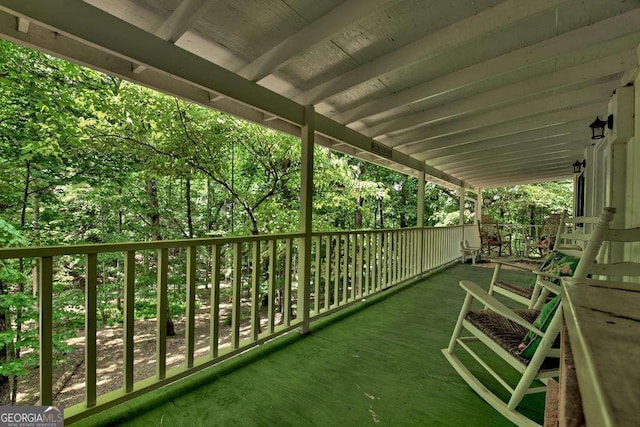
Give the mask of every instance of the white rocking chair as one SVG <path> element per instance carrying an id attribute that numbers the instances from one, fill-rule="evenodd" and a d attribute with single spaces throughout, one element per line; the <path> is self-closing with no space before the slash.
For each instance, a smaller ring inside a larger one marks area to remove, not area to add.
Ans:
<path id="1" fill-rule="evenodd" d="M 552 347 L 558 337 L 561 325 L 562 311 L 560 305 L 547 323 L 546 332 L 534 325 L 534 319 L 539 315 L 539 310 L 511 310 L 471 281 L 461 281 L 460 285 L 467 293 L 448 347 L 442 350 L 443 354 L 458 373 L 476 393 L 508 419 L 520 426 L 533 426 L 538 425 L 516 409 L 526 394 L 542 392 L 546 391 L 546 385 L 532 387 L 533 380 L 541 380 L 545 385 L 549 378 L 558 376 L 558 363 L 559 349 Z M 589 244 L 582 257 L 573 277 L 577 280 L 585 279 L 594 262 L 615 210 L 606 207 L 591 237 Z M 512 395 L 506 403 L 484 385 L 462 362 L 455 353 L 458 346 L 464 349 Z M 512 387 L 472 349 L 469 343 L 480 341 L 521 374 L 516 386 Z M 518 347 L 528 332 L 532 332 L 542 338 L 532 357 L 524 357 Z M 561 290 L 560 286 L 540 279 L 540 286 L 547 292 L 559 295 Z M 471 311 L 472 300 L 477 300 L 487 308 L 485 310 Z M 461 336 L 464 328 L 471 335 Z"/>
<path id="2" fill-rule="evenodd" d="M 488 292 L 490 295 L 499 294 L 524 305 L 529 308 L 533 308 L 542 305 L 545 301 L 538 298 L 542 289 L 537 283 L 541 280 L 557 280 L 559 277 L 540 270 L 532 270 L 528 267 L 518 264 L 495 260 L 495 266 L 493 275 Z M 584 247 L 591 237 L 591 234 L 583 232 L 579 230 L 578 224 L 588 224 L 591 228 L 599 221 L 599 217 L 582 217 L 566 218 L 566 210 L 561 216 L 553 248 L 553 252 L 561 252 L 564 254 L 578 258 L 582 256 Z M 535 275 L 535 286 L 533 287 L 514 284 L 500 280 L 499 276 L 503 266 L 508 266 L 515 269 L 530 271 Z"/>

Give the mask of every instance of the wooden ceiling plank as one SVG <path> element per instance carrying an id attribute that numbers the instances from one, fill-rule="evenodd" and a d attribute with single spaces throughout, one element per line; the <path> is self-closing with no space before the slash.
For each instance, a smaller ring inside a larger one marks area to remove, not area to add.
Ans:
<path id="1" fill-rule="evenodd" d="M 376 99 L 338 114 L 333 115 L 335 119 L 346 124 L 386 111 L 436 96 L 442 93 L 448 92 L 492 77 L 556 58 L 571 52 L 603 43 L 614 42 L 617 38 L 626 36 L 640 31 L 640 8 L 633 10 L 543 41 L 534 45 L 528 46 L 448 74 L 432 80 L 406 89 L 388 96 Z"/>
<path id="2" fill-rule="evenodd" d="M 490 172 L 473 176 L 464 176 L 464 179 L 470 182 L 477 183 L 478 181 L 489 182 L 496 182 L 500 180 L 521 179 L 542 177 L 548 175 L 563 174 L 572 175 L 572 162 L 576 160 L 565 159 L 566 163 L 559 163 L 546 166 L 547 167 L 536 166 L 529 168 L 524 168 L 496 173 L 495 174 Z"/>
<path id="3" fill-rule="evenodd" d="M 292 58 L 316 45 L 343 31 L 357 22 L 375 12 L 389 7 L 400 0 L 348 0 L 294 34 L 290 36 L 269 50 L 241 69 L 238 74 L 252 81 L 258 81 L 286 65 Z"/>
<path id="4" fill-rule="evenodd" d="M 552 172 L 548 174 L 540 174 L 537 176 L 529 176 L 521 178 L 522 179 L 512 177 L 509 179 L 501 179 L 493 181 L 479 180 L 470 181 L 469 183 L 484 189 L 489 189 L 505 187 L 511 187 L 515 185 L 542 183 L 572 179 L 572 173 Z"/>
<path id="5" fill-rule="evenodd" d="M 539 76 L 525 81 L 519 82 L 435 107 L 407 116 L 397 118 L 363 129 L 363 133 L 369 136 L 374 137 L 392 132 L 403 130 L 441 120 L 448 119 L 470 114 L 479 111 L 495 108 L 507 103 L 532 95 L 538 98 L 547 97 L 555 91 L 564 89 L 609 76 L 614 77 L 627 70 L 637 65 L 637 54 L 633 51 L 627 51 L 596 60 L 588 63 Z"/>
<path id="6" fill-rule="evenodd" d="M 560 155 L 561 153 L 573 150 L 584 150 L 585 145 L 583 141 L 571 141 L 566 143 L 554 144 L 545 147 L 536 145 L 525 149 L 521 147 L 515 150 L 508 152 L 491 152 L 491 150 L 479 153 L 470 153 L 469 156 L 475 156 L 470 158 L 449 163 L 439 167 L 439 168 L 454 174 L 463 168 L 472 167 L 479 165 L 490 165 L 495 163 L 508 162 L 516 162 L 524 156 L 528 159 L 553 158 L 553 156 Z"/>
<path id="7" fill-rule="evenodd" d="M 533 154 L 523 157 L 508 159 L 493 159 L 490 161 L 479 161 L 472 164 L 447 169 L 448 173 L 458 176 L 467 176 L 474 173 L 486 174 L 486 169 L 490 168 L 492 173 L 519 168 L 524 165 L 528 166 L 533 165 L 544 166 L 548 166 L 570 157 L 575 159 L 575 155 L 584 152 L 584 147 L 577 147 L 573 146 L 563 150 L 552 151 L 539 155 Z"/>
<path id="8" fill-rule="evenodd" d="M 558 124 L 546 127 L 529 129 L 525 127 L 520 131 L 502 134 L 498 132 L 494 132 L 488 135 L 472 135 L 468 136 L 464 139 L 458 138 L 447 145 L 431 150 L 426 146 L 424 153 L 429 152 L 429 162 L 435 161 L 434 166 L 441 159 L 445 162 L 454 156 L 486 150 L 496 150 L 507 149 L 512 146 L 522 144 L 536 144 L 551 140 L 559 141 L 576 135 L 576 138 L 587 137 L 590 130 L 585 130 L 585 121 L 589 118 L 585 115 L 583 119 Z M 419 157 L 420 151 L 414 154 Z"/>
<path id="9" fill-rule="evenodd" d="M 387 145 L 398 148 L 410 145 L 423 140 L 445 135 L 452 135 L 515 120 L 519 120 L 556 111 L 560 112 L 578 106 L 592 104 L 599 101 L 607 102 L 617 85 L 617 79 L 612 81 L 549 97 L 514 105 L 467 117 L 458 120 L 435 124 L 431 126 L 423 126 L 384 141 Z"/>
<path id="10" fill-rule="evenodd" d="M 607 107 L 606 103 L 598 102 L 593 104 L 567 109 L 563 111 L 549 113 L 538 116 L 508 122 L 485 128 L 479 129 L 464 135 L 463 134 L 447 136 L 411 146 L 400 151 L 412 155 L 417 158 L 428 158 L 430 152 L 451 148 L 453 145 L 452 141 L 456 141 L 456 145 L 465 145 L 468 141 L 492 138 L 496 138 L 501 136 L 550 127 L 560 125 L 578 120 L 588 120 L 596 115 L 607 111 Z"/>
<path id="11" fill-rule="evenodd" d="M 526 0 L 509 0 L 430 34 L 378 58 L 322 83 L 297 97 L 297 101 L 303 104 L 316 103 L 329 97 L 391 72 L 431 58 L 486 34 L 509 26 L 538 13 L 562 3 L 567 0 L 543 0 L 534 2 Z"/>
<path id="12" fill-rule="evenodd" d="M 432 153 L 427 162 L 437 168 L 440 165 L 450 165 L 451 163 L 468 160 L 484 156 L 500 155 L 523 150 L 523 147 L 540 147 L 545 148 L 554 145 L 578 141 L 587 141 L 588 137 L 587 131 L 584 128 L 585 122 L 576 122 L 580 125 L 573 124 L 570 126 L 560 126 L 548 128 L 552 130 L 544 129 L 526 132 L 522 134 L 510 135 L 501 138 L 491 139 L 453 147 L 449 150 L 445 149 L 441 150 L 436 153 Z"/>

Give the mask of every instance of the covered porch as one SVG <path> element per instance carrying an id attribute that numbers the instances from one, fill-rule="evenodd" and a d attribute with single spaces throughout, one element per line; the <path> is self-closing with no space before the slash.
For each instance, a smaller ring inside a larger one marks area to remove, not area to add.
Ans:
<path id="1" fill-rule="evenodd" d="M 82 421 L 76 425 L 94 426 L 113 423 L 120 425 L 223 425 L 240 423 L 244 425 L 471 425 L 507 426 L 511 424 L 482 400 L 457 376 L 439 350 L 447 345 L 464 295 L 457 282 L 472 279 L 485 285 L 489 283 L 494 268 L 457 264 L 443 271 L 363 300 L 346 310 L 311 324 L 311 335 L 304 337 L 294 332 L 262 346 L 208 372 L 197 375 L 173 386 L 153 392 L 147 396 Z M 520 406 L 528 416 L 542 424 L 544 411 L 544 395 L 530 395 Z M 504 279 L 525 284 L 531 278 L 525 273 L 505 270 Z M 502 366 L 508 376 L 511 368 Z M 479 364 L 476 372 L 483 373 Z"/>
<path id="2" fill-rule="evenodd" d="M 618 209 L 614 227 L 640 226 L 640 201 L 639 88 L 640 3 L 631 1 L 595 0 L 431 2 L 405 0 L 293 1 L 162 1 L 0 0 L 0 37 L 298 137 L 302 146 L 298 233 L 289 234 L 0 250 L 0 259 L 34 258 L 39 262 L 39 404 L 53 405 L 54 260 L 61 256 L 82 257 L 85 263 L 85 400 L 64 412 L 68 422 L 122 421 L 118 414 L 124 407 L 131 422 L 205 423 L 220 411 L 229 422 L 248 416 L 257 423 L 368 423 L 465 424 L 475 419 L 491 426 L 506 422 L 458 379 L 441 355 L 462 298 L 455 282 L 467 277 L 487 286 L 492 272 L 484 267 L 458 266 L 424 279 L 436 270 L 459 262 L 461 241 L 478 239 L 478 225 L 463 224 L 465 200 L 472 200 L 477 222 L 482 211 L 483 189 L 571 178 L 575 191 L 574 215 L 594 216 L 610 204 Z M 313 149 L 316 144 L 407 174 L 417 180 L 417 226 L 392 230 L 323 231 L 313 229 L 314 189 Z M 97 375 L 96 312 L 98 256 L 115 252 L 122 260 L 124 284 L 122 388 L 101 395 Z M 154 376 L 140 381 L 135 375 L 135 307 L 136 257 L 144 251 L 157 258 L 157 321 Z M 166 343 L 167 280 L 171 250 L 186 254 L 184 263 L 176 267 L 186 271 L 184 352 L 179 367 L 168 366 Z M 424 227 L 424 188 L 427 180 L 458 192 L 461 224 L 453 227 Z M 209 352 L 200 358 L 196 353 L 196 306 L 200 281 L 210 284 Z M 230 281 L 229 344 L 219 347 L 221 273 L 224 269 Z M 611 261 L 637 260 L 639 247 L 621 244 L 612 246 Z M 266 273 L 269 301 L 266 314 L 257 311 L 262 273 Z M 283 280 L 283 318 L 276 322 L 274 304 L 276 280 Z M 525 401 L 534 419 L 542 423 L 543 403 L 540 396 Z M 598 116 L 606 119 L 602 137 L 593 139 L 589 124 Z M 241 291 L 249 283 L 251 313 L 243 319 Z M 197 252 L 206 252 L 206 265 L 198 265 Z M 375 305 L 361 301 L 382 298 Z"/>

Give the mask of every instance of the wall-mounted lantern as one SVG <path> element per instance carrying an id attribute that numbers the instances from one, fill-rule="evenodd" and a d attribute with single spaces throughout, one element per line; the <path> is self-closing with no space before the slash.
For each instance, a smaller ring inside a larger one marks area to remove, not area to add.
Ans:
<path id="1" fill-rule="evenodd" d="M 594 140 L 605 138 L 604 137 L 605 126 L 609 128 L 609 129 L 613 129 L 613 116 L 611 113 L 607 118 L 606 122 L 599 119 L 598 115 L 595 120 L 589 125 L 592 131 L 592 135 L 591 139 Z"/>
<path id="2" fill-rule="evenodd" d="M 573 171 L 576 175 L 577 174 L 581 172 L 583 167 L 586 167 L 586 160 L 583 160 L 581 163 L 579 160 L 575 160 L 577 161 L 573 164 Z"/>

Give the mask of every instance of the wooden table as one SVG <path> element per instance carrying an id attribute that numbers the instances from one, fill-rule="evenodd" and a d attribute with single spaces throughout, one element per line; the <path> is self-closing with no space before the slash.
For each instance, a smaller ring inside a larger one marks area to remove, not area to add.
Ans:
<path id="1" fill-rule="evenodd" d="M 573 283 L 569 280 L 563 282 L 563 307 L 564 319 L 573 353 L 573 358 L 587 425 L 600 426 L 640 426 L 640 284 L 586 280 L 580 283 Z"/>

